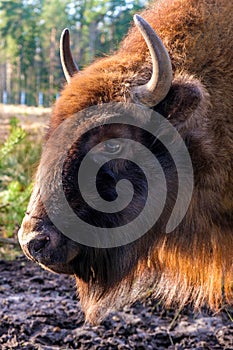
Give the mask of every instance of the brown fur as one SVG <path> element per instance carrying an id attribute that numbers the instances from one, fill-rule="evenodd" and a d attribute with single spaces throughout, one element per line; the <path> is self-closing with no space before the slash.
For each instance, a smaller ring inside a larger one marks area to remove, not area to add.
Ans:
<path id="1" fill-rule="evenodd" d="M 190 301 L 197 307 L 207 302 L 213 308 L 217 308 L 225 302 L 232 303 L 233 263 L 233 120 L 232 112 L 233 80 L 233 24 L 232 20 L 233 2 L 228 0 L 161 0 L 154 3 L 150 8 L 141 14 L 160 36 L 171 57 L 174 75 L 172 86 L 167 96 L 155 109 L 170 119 L 184 137 L 191 137 L 190 153 L 193 161 L 195 180 L 195 189 L 190 207 L 184 219 L 177 229 L 170 235 L 159 234 L 150 246 L 154 249 L 145 249 L 145 255 L 140 253 L 143 249 L 134 247 L 138 261 L 127 275 L 119 283 L 120 275 L 116 279 L 116 283 L 104 289 L 93 274 L 89 281 L 77 276 L 77 283 L 82 303 L 88 320 L 97 320 L 109 306 L 135 299 L 148 288 L 153 288 L 155 297 L 161 296 L 168 305 L 174 301 L 183 305 Z M 151 60 L 145 43 L 139 31 L 133 28 L 122 43 L 120 49 L 112 56 L 98 60 L 71 79 L 71 83 L 65 86 L 60 98 L 56 104 L 51 118 L 49 135 L 67 118 L 86 107 L 113 101 L 130 102 L 130 90 L 132 86 L 145 83 L 151 76 Z M 114 270 L 114 266 L 104 266 L 108 271 Z M 139 244 L 149 246 L 142 240 Z"/>

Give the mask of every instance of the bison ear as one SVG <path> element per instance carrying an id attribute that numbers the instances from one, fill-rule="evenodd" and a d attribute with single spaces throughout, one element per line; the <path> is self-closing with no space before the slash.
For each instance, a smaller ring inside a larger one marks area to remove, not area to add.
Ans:
<path id="1" fill-rule="evenodd" d="M 179 126 L 180 125 L 184 126 L 186 122 L 190 123 L 193 118 L 196 114 L 195 112 L 200 109 L 201 115 L 205 115 L 207 109 L 209 105 L 209 96 L 205 88 L 199 80 L 192 77 L 184 76 L 173 79 L 171 87 L 165 99 L 157 105 L 155 109 L 161 114 L 172 122 L 172 124 Z"/>

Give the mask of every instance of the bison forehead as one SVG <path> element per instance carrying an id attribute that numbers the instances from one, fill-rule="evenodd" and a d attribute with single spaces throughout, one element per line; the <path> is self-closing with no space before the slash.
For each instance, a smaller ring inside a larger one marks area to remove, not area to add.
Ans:
<path id="1" fill-rule="evenodd" d="M 51 119 L 50 126 L 53 131 L 63 120 L 88 107 L 105 103 L 114 102 L 125 102 L 129 100 L 130 94 L 129 88 L 135 85 L 139 82 L 144 83 L 148 80 L 151 74 L 151 63 L 143 64 L 149 67 L 147 70 L 143 69 L 142 64 L 137 55 L 132 60 L 132 56 L 128 57 L 126 55 L 123 57 L 117 57 L 113 60 L 112 58 L 105 58 L 98 61 L 80 73 L 71 78 L 71 83 L 66 85 L 60 97 L 56 103 Z"/>

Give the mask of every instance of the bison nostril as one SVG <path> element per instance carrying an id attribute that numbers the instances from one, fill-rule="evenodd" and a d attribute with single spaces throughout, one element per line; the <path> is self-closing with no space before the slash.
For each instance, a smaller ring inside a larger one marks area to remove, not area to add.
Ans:
<path id="1" fill-rule="evenodd" d="M 50 240 L 48 236 L 46 236 L 46 237 L 34 239 L 30 241 L 28 247 L 29 251 L 32 255 L 32 256 L 36 253 L 38 253 L 43 250 Z"/>

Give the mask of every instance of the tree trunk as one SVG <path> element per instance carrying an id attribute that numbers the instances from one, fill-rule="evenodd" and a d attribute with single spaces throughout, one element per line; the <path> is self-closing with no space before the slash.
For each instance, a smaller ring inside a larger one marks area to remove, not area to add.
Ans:
<path id="1" fill-rule="evenodd" d="M 89 32 L 89 58 L 90 62 L 92 62 L 95 56 L 95 45 L 97 34 L 97 23 L 98 22 L 94 21 L 90 23 Z"/>
<path id="2" fill-rule="evenodd" d="M 50 39 L 50 43 L 49 62 L 49 97 L 51 101 L 53 100 L 54 92 L 54 80 L 55 66 L 55 62 L 56 44 L 56 29 L 54 28 L 52 28 L 51 33 Z"/>

